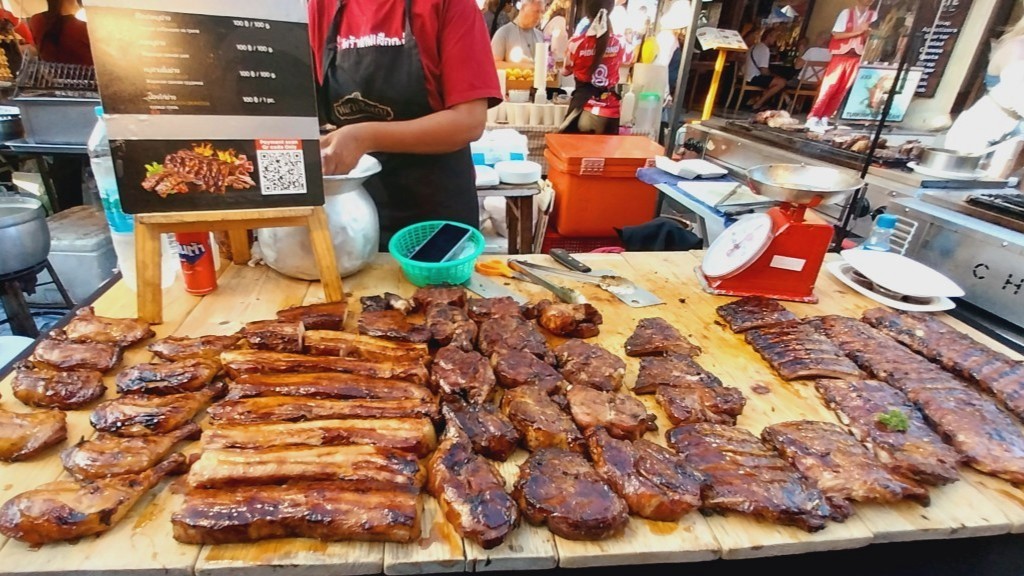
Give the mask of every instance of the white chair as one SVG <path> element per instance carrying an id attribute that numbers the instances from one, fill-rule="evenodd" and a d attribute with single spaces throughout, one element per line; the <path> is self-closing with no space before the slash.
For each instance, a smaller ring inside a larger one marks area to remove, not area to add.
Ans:
<path id="1" fill-rule="evenodd" d="M 798 76 L 799 80 L 795 88 L 784 90 L 780 100 L 780 107 L 785 107 L 788 99 L 789 106 L 787 111 L 792 114 L 796 106 L 797 101 L 802 97 L 807 97 L 816 98 L 820 89 L 823 78 L 828 65 L 828 61 L 806 61 Z M 804 74 L 804 70 L 807 70 L 807 75 Z"/>

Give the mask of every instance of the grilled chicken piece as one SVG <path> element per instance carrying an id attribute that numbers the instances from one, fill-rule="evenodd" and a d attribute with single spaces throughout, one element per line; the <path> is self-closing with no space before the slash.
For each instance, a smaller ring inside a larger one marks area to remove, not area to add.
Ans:
<path id="1" fill-rule="evenodd" d="M 215 398 L 223 394 L 223 386 L 216 383 L 201 391 L 167 396 L 139 395 L 123 396 L 100 403 L 91 414 L 90 422 L 97 431 L 110 433 L 125 437 L 131 437 L 167 434 L 186 425 L 208 404 Z"/>
<path id="2" fill-rule="evenodd" d="M 863 444 L 873 451 L 876 458 L 897 475 L 930 485 L 941 485 L 954 482 L 960 477 L 956 466 L 962 459 L 952 448 L 943 443 L 940 437 L 928 427 L 920 413 L 901 392 L 882 382 L 869 380 L 860 381 L 818 380 L 814 385 L 829 407 L 836 412 L 839 418 Z M 891 430 L 878 422 L 879 416 L 894 410 L 906 416 L 907 427 L 905 431 Z"/>
<path id="3" fill-rule="evenodd" d="M 582 454 L 585 450 L 583 438 L 573 421 L 546 392 L 538 387 L 527 385 L 508 390 L 504 393 L 501 404 L 502 411 L 521 434 L 526 448 L 532 452 L 547 447 L 557 447 L 571 450 Z"/>
<path id="4" fill-rule="evenodd" d="M 545 448 L 534 453 L 522 464 L 512 494 L 525 518 L 533 525 L 546 525 L 552 533 L 570 540 L 600 540 L 622 534 L 628 521 L 628 506 L 602 479 L 582 455 L 558 448 Z"/>
<path id="5" fill-rule="evenodd" d="M 67 436 L 66 417 L 64 413 L 56 410 L 49 410 L 21 413 L 0 410 L 0 460 L 9 462 L 26 460 L 45 450 L 65 440 Z"/>
<path id="6" fill-rule="evenodd" d="M 604 391 L 616 391 L 621 388 L 626 366 L 623 360 L 600 346 L 586 343 L 576 338 L 565 342 L 554 350 L 561 373 L 567 382 L 574 385 L 585 386 Z"/>
<path id="7" fill-rule="evenodd" d="M 675 353 L 670 353 L 663 357 L 646 357 L 641 359 L 639 371 L 635 386 L 632 391 L 636 394 L 655 394 L 660 386 L 683 387 L 722 387 L 722 381 L 713 374 L 709 372 L 689 356 Z"/>
<path id="8" fill-rule="evenodd" d="M 395 378 L 419 384 L 427 383 L 429 376 L 427 369 L 420 362 L 398 361 L 385 363 L 334 357 L 312 356 L 249 350 L 226 351 L 220 356 L 225 369 L 231 378 L 236 379 L 243 374 L 298 373 L 339 372 L 386 379 Z"/>
<path id="9" fill-rule="evenodd" d="M 493 394 L 496 382 L 491 366 L 487 359 L 475 351 L 465 352 L 456 346 L 448 346 L 438 351 L 431 366 L 431 382 L 444 396 L 462 398 L 472 403 L 482 403 L 488 401 Z"/>
<path id="10" fill-rule="evenodd" d="M 221 401 L 208 409 L 209 416 L 215 420 L 237 423 L 252 423 L 280 421 L 328 420 L 350 418 L 376 419 L 393 418 L 414 418 L 425 417 L 436 420 L 438 416 L 438 408 L 436 402 L 430 403 L 415 399 L 326 399 L 295 397 L 268 396 Z"/>
<path id="11" fill-rule="evenodd" d="M 435 345 L 443 347 L 452 346 L 468 352 L 473 350 L 478 330 L 476 323 L 469 319 L 464 309 L 442 303 L 435 303 L 428 306 L 425 313 L 426 323 L 432 335 L 432 341 Z"/>
<path id="12" fill-rule="evenodd" d="M 548 331 L 558 336 L 574 338 L 592 338 L 599 334 L 599 325 L 603 323 L 603 318 L 599 311 L 590 304 L 577 304 L 555 303 L 545 299 L 540 301 L 525 311 L 525 317 L 530 318 L 536 318 L 539 324 Z"/>
<path id="13" fill-rule="evenodd" d="M 417 289 L 411 298 L 415 305 L 417 310 L 424 311 L 436 304 L 441 304 L 464 309 L 466 305 L 467 295 L 466 290 L 460 286 L 431 286 Z"/>
<path id="14" fill-rule="evenodd" d="M 72 540 L 109 531 L 129 512 L 136 502 L 168 474 L 179 473 L 186 467 L 186 458 L 180 454 L 174 454 L 153 468 L 136 475 L 126 475 L 90 481 L 55 481 L 18 495 L 7 501 L 0 510 L 0 534 L 36 546 L 54 542 Z"/>
<path id="15" fill-rule="evenodd" d="M 660 356 L 664 355 L 677 354 L 685 356 L 698 356 L 701 352 L 701 348 L 688 341 L 677 329 L 662 318 L 655 317 L 641 319 L 632 335 L 625 341 L 625 350 L 627 355 L 633 357 Z"/>
<path id="16" fill-rule="evenodd" d="M 666 448 L 642 439 L 632 442 L 613 438 L 604 428 L 597 428 L 587 433 L 587 444 L 597 472 L 627 504 L 631 513 L 651 520 L 675 522 L 699 506 L 703 477 L 688 466 L 683 458 Z"/>
<path id="17" fill-rule="evenodd" d="M 30 360 L 36 366 L 42 365 L 59 371 L 96 371 L 105 373 L 117 365 L 121 358 L 121 351 L 116 345 L 100 343 L 79 343 L 66 340 L 59 340 L 52 337 L 39 342 L 36 346 Z"/>
<path id="18" fill-rule="evenodd" d="M 189 422 L 180 428 L 167 434 L 126 438 L 110 434 L 101 433 L 88 440 L 82 439 L 75 445 L 61 451 L 61 460 L 65 469 L 77 478 L 85 480 L 103 478 L 128 474 L 140 474 L 154 467 L 172 452 L 175 445 L 182 441 L 198 439 L 203 431 L 196 423 Z"/>
<path id="19" fill-rule="evenodd" d="M 307 330 L 304 335 L 304 353 L 321 356 L 337 356 L 379 362 L 418 362 L 424 364 L 429 362 L 429 351 L 427 345 L 398 342 L 345 332 L 322 330 Z"/>
<path id="20" fill-rule="evenodd" d="M 304 325 L 299 321 L 262 320 L 247 323 L 240 332 L 242 336 L 249 344 L 254 349 L 298 354 L 303 352 Z"/>
<path id="21" fill-rule="evenodd" d="M 417 455 L 379 447 L 360 445 L 343 446 L 296 446 L 250 449 L 204 448 L 201 456 L 193 465 L 187 477 L 188 485 L 193 488 L 219 488 L 243 485 L 279 484 L 291 481 L 335 481 L 342 490 L 405 490 L 418 491 L 424 481 L 424 471 L 419 467 Z"/>
<path id="22" fill-rule="evenodd" d="M 203 336 L 196 338 L 171 336 L 155 341 L 148 346 L 148 350 L 161 359 L 169 361 L 179 361 L 191 359 L 203 359 L 215 361 L 219 364 L 221 352 L 234 348 L 242 338 L 238 334 L 225 336 Z"/>
<path id="23" fill-rule="evenodd" d="M 272 422 L 252 424 L 234 424 L 220 423 L 204 433 L 203 446 L 207 449 L 231 448 L 250 449 L 296 446 L 368 445 L 408 452 L 420 457 L 428 456 L 437 446 L 437 438 L 432 421 L 426 418 L 397 418 L 393 419 L 358 419 L 316 420 L 296 422 Z"/>
<path id="24" fill-rule="evenodd" d="M 724 319 L 734 333 L 741 333 L 751 329 L 762 328 L 785 322 L 796 321 L 797 316 L 782 306 L 778 301 L 759 296 L 749 296 L 718 307 L 716 310 L 719 316 Z"/>
<path id="25" fill-rule="evenodd" d="M 843 428 L 832 423 L 809 421 L 792 421 L 772 425 L 762 431 L 761 437 L 825 495 L 834 511 L 850 517 L 854 512 L 850 501 L 863 502 L 893 503 L 906 499 L 915 500 L 926 506 L 929 502 L 928 490 L 911 480 L 900 478 L 888 470 L 865 448 Z"/>
<path id="26" fill-rule="evenodd" d="M 485 356 L 492 357 L 496 354 L 503 354 L 516 350 L 528 352 L 545 362 L 554 366 L 555 359 L 543 335 L 539 332 L 534 324 L 521 317 L 513 316 L 501 316 L 484 321 L 481 325 L 478 337 L 478 349 Z"/>
<path id="27" fill-rule="evenodd" d="M 841 378 L 858 379 L 864 376 L 854 363 L 844 356 L 841 350 L 824 337 L 817 333 L 811 326 L 797 322 L 791 322 L 760 329 L 752 329 L 745 332 L 745 340 L 786 380 L 817 378 Z"/>
<path id="28" fill-rule="evenodd" d="M 173 536 L 177 541 L 188 544 L 219 544 L 251 542 L 275 538 L 311 538 L 323 541 L 355 540 L 360 541 L 413 542 L 420 538 L 422 504 L 419 494 L 402 491 L 346 491 L 333 482 L 298 482 L 277 486 L 234 487 L 220 490 L 191 490 L 186 493 L 183 507 L 172 516 Z"/>
<path id="29" fill-rule="evenodd" d="M 500 545 L 519 524 L 519 510 L 515 502 L 505 490 L 505 480 L 495 465 L 484 457 L 475 454 L 469 440 L 451 427 L 427 464 L 429 476 L 426 488 L 437 500 L 446 518 L 460 536 L 470 539 L 485 549 L 490 549 Z"/>
<path id="30" fill-rule="evenodd" d="M 277 312 L 276 316 L 279 321 L 288 322 L 301 322 L 306 330 L 341 330 L 347 313 L 347 302 L 327 302 L 303 306 L 291 307 Z"/>
<path id="31" fill-rule="evenodd" d="M 504 462 L 516 449 L 521 439 L 521 434 L 506 417 L 496 410 L 492 404 L 467 404 L 460 402 L 454 402 L 443 405 L 442 412 L 449 426 L 457 426 L 471 444 L 474 451 L 488 458 Z"/>
<path id="32" fill-rule="evenodd" d="M 14 397 L 29 406 L 44 408 L 55 408 L 63 410 L 75 410 L 80 409 L 102 397 L 106 391 L 101 372 L 86 370 L 61 372 L 44 367 L 34 368 L 31 363 L 23 362 L 19 366 L 11 383 Z"/>
<path id="33" fill-rule="evenodd" d="M 242 374 L 235 380 L 228 383 L 228 399 L 270 396 L 299 396 L 315 398 L 351 399 L 355 398 L 376 399 L 413 399 L 428 403 L 436 403 L 437 399 L 427 387 L 400 380 L 390 380 L 343 373 L 309 373 L 307 374 Z"/>
<path id="34" fill-rule="evenodd" d="M 537 386 L 550 396 L 564 393 L 565 383 L 560 373 L 551 366 L 530 353 L 518 350 L 512 350 L 493 357 L 494 371 L 497 381 L 502 387 L 509 389 L 527 385 Z"/>
<path id="35" fill-rule="evenodd" d="M 481 323 L 487 320 L 503 316 L 508 316 L 522 318 L 523 316 L 521 305 L 509 296 L 494 298 L 469 298 L 467 301 L 467 311 L 470 318 L 476 322 Z"/>
<path id="36" fill-rule="evenodd" d="M 660 386 L 656 393 L 656 400 L 662 408 L 672 425 L 691 424 L 703 422 L 731 425 L 735 425 L 737 417 L 741 414 L 745 406 L 746 400 L 741 390 L 732 387 L 676 386 Z"/>
<path id="37" fill-rule="evenodd" d="M 209 385 L 220 370 L 219 363 L 204 359 L 190 359 L 177 362 L 165 363 L 139 364 L 121 371 L 116 378 L 117 392 L 124 394 L 139 393 L 161 395 L 176 394 L 199 391 Z"/>
<path id="38" fill-rule="evenodd" d="M 81 343 L 97 343 L 108 344 L 123 348 L 155 336 L 155 332 L 151 329 L 149 324 L 137 319 L 109 318 L 95 315 L 93 307 L 87 306 L 78 310 L 73 318 L 62 330 L 63 337 L 71 341 Z"/>
<path id="39" fill-rule="evenodd" d="M 598 427 L 602 427 L 613 437 L 625 440 L 635 440 L 641 438 L 646 432 L 657 430 L 656 416 L 647 412 L 642 402 L 629 395 L 612 392 L 604 392 L 584 386 L 571 386 L 566 394 L 572 417 L 580 430 L 585 434 Z"/>
<path id="40" fill-rule="evenodd" d="M 707 481 L 702 491 L 703 509 L 720 512 L 733 511 L 778 524 L 795 526 L 811 533 L 823 529 L 827 519 L 834 515 L 823 494 L 801 477 L 795 469 L 762 443 L 757 437 L 745 429 L 717 424 L 701 423 L 672 428 L 666 434 L 669 445 L 684 457 L 686 463 L 704 475 Z"/>
<path id="41" fill-rule="evenodd" d="M 894 311 L 882 307 L 865 311 L 863 317 L 864 321 L 926 358 L 935 362 L 947 370 L 976 384 L 984 390 L 993 394 L 1017 417 L 1024 418 L 1024 362 L 1017 361 L 991 349 L 952 327 L 928 315 Z"/>
<path id="42" fill-rule="evenodd" d="M 415 304 L 410 300 L 405 299 L 398 295 L 390 292 L 386 292 L 381 295 L 361 297 L 360 301 L 362 308 L 362 312 L 369 312 L 393 310 L 406 315 L 413 311 Z"/>

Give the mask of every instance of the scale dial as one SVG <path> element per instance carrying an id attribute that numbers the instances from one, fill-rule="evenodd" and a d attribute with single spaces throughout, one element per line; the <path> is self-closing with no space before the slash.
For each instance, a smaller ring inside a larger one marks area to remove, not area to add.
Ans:
<path id="1" fill-rule="evenodd" d="M 762 256 L 770 244 L 774 236 L 772 219 L 768 214 L 760 213 L 744 216 L 727 228 L 723 232 L 709 247 L 702 262 L 701 269 L 706 277 L 714 279 L 727 278 L 743 270 Z"/>

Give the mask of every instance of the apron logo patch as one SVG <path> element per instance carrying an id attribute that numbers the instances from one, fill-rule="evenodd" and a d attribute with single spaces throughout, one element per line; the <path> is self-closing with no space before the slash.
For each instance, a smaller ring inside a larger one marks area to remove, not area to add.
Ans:
<path id="1" fill-rule="evenodd" d="M 375 102 L 363 98 L 359 92 L 355 92 L 335 102 L 333 108 L 336 118 L 341 121 L 348 121 L 360 119 L 368 119 L 388 121 L 392 120 L 394 116 L 394 112 L 391 108 Z"/>

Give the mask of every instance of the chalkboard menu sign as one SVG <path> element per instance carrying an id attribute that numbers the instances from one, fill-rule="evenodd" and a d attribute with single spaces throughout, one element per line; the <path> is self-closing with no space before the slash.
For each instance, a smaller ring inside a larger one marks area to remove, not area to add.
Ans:
<path id="1" fill-rule="evenodd" d="M 916 16 L 916 26 L 923 38 L 922 47 L 914 65 L 924 69 L 917 90 L 917 96 L 930 97 L 934 96 L 954 46 L 966 20 L 971 4 L 971 0 L 926 0 L 919 3 L 919 11 Z"/>
<path id="2" fill-rule="evenodd" d="M 90 0 L 86 2 L 93 56 L 117 173 L 122 206 L 127 213 L 263 208 L 323 205 L 318 116 L 305 0 Z"/>

